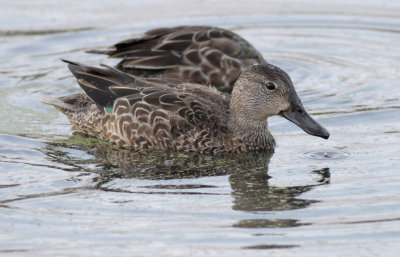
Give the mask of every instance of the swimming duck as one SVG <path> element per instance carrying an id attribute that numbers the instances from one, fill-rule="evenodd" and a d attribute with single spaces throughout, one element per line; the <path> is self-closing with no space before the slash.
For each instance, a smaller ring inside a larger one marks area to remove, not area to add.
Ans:
<path id="1" fill-rule="evenodd" d="M 281 115 L 297 125 L 309 134 L 327 139 L 330 133 L 310 117 L 304 108 L 287 73 L 272 64 L 260 64 L 249 66 L 236 80 L 231 96 L 214 88 L 195 83 L 167 78 L 140 78 L 104 65 L 102 68 L 92 67 L 69 61 L 65 61 L 85 93 L 50 99 L 43 102 L 54 106 L 68 117 L 75 129 L 101 139 L 126 147 L 157 149 L 169 149 L 177 151 L 193 151 L 203 153 L 239 152 L 258 151 L 275 148 L 275 141 L 268 129 L 267 118 L 276 115 Z"/>
<path id="2" fill-rule="evenodd" d="M 180 27 L 154 29 L 146 32 L 142 37 L 129 39 L 118 43 L 106 50 L 91 50 L 86 52 L 105 54 L 112 58 L 123 58 L 115 68 L 134 75 L 148 77 L 165 77 L 212 85 L 223 91 L 230 93 L 236 80 L 241 72 L 251 65 L 265 63 L 265 61 L 260 53 L 247 41 L 238 35 L 228 30 L 215 27 L 201 26 L 178 26 Z"/>

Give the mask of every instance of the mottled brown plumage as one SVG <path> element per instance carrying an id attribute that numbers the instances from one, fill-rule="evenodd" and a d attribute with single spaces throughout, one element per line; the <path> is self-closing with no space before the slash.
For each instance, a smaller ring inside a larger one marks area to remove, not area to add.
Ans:
<path id="1" fill-rule="evenodd" d="M 171 28 L 160 28 L 148 31 L 141 37 L 126 40 L 118 43 L 107 50 L 92 50 L 87 52 L 106 54 L 113 58 L 123 58 L 115 68 L 131 74 L 146 77 L 165 77 L 172 78 L 205 84 L 212 84 L 222 91 L 231 92 L 234 83 L 242 71 L 252 64 L 265 63 L 262 56 L 251 44 L 241 37 L 231 31 L 215 27 L 201 26 L 180 26 Z"/>
<path id="2" fill-rule="evenodd" d="M 254 65 L 242 73 L 236 82 L 231 96 L 215 89 L 200 84 L 165 78 L 139 78 L 109 67 L 101 68 L 91 67 L 67 61 L 70 69 L 85 93 L 73 95 L 45 101 L 67 115 L 75 129 L 101 139 L 107 140 L 121 146 L 138 148 L 167 149 L 178 151 L 189 151 L 218 153 L 223 152 L 238 152 L 255 151 L 274 148 L 275 142 L 268 129 L 267 118 L 271 116 L 281 114 L 301 127 L 308 133 L 326 138 L 330 134 L 307 115 L 295 91 L 289 76 L 279 68 L 270 64 Z"/>

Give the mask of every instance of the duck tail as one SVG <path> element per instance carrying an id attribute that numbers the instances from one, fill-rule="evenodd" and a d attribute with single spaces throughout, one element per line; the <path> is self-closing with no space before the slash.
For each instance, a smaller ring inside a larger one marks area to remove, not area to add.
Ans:
<path id="1" fill-rule="evenodd" d="M 46 98 L 41 101 L 42 103 L 54 106 L 56 109 L 66 114 L 70 112 L 76 112 L 86 107 L 90 103 L 90 99 L 88 99 L 85 95 L 81 94 L 75 94 L 71 95 L 57 98 L 51 97 Z"/>
<path id="2" fill-rule="evenodd" d="M 104 115 L 104 110 L 96 105 L 90 98 L 83 94 L 76 94 L 57 98 L 45 98 L 42 102 L 53 106 L 67 116 L 71 123 L 73 127 L 77 130 L 88 134 L 94 136 L 101 136 L 101 131 L 99 130 L 101 119 Z"/>
<path id="3" fill-rule="evenodd" d="M 115 47 L 113 47 L 106 49 L 102 50 L 96 49 L 87 50 L 84 52 L 94 54 L 99 54 L 110 55 L 108 56 L 115 54 L 116 50 Z"/>

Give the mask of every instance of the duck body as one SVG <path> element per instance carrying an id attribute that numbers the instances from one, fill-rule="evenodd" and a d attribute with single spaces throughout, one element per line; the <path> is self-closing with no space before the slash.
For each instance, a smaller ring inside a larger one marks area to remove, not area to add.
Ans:
<path id="1" fill-rule="evenodd" d="M 260 139 L 254 139 L 259 143 L 254 143 L 252 138 L 241 133 L 231 121 L 230 108 L 231 96 L 213 88 L 198 84 L 171 79 L 150 78 L 146 79 L 138 78 L 110 68 L 95 68 L 70 62 L 69 67 L 86 94 L 77 94 L 59 98 L 50 103 L 66 114 L 75 129 L 101 139 L 106 140 L 125 147 L 159 149 L 167 149 L 179 151 L 209 152 L 213 153 L 226 152 L 243 152 L 254 150 L 270 149 L 274 147 L 274 140 L 266 128 Z"/>
<path id="2" fill-rule="evenodd" d="M 75 129 L 93 136 L 125 147 L 159 149 L 168 149 L 176 151 L 191 151 L 203 153 L 241 152 L 258 151 L 275 148 L 274 138 L 268 130 L 267 118 L 274 115 L 282 115 L 304 129 L 307 133 L 326 138 L 330 135 L 325 129 L 309 117 L 297 96 L 288 75 L 277 67 L 269 64 L 253 65 L 243 72 L 235 83 L 232 96 L 201 84 L 166 78 L 140 78 L 109 67 L 97 68 L 66 61 L 85 94 L 76 94 L 45 101 L 45 103 L 53 105 L 67 116 Z"/>
<path id="3" fill-rule="evenodd" d="M 242 71 L 253 64 L 261 64 L 265 62 L 261 54 L 247 41 L 238 35 L 230 31 L 221 28 L 205 26 L 180 26 L 171 28 L 160 28 L 148 31 L 141 37 L 129 39 L 118 43 L 106 50 L 92 50 L 87 52 L 105 54 L 112 58 L 120 58 L 122 59 L 116 67 L 118 69 L 137 76 L 150 77 L 161 77 L 172 78 L 204 84 L 210 84 L 216 87 L 221 91 L 231 93 L 234 83 Z"/>

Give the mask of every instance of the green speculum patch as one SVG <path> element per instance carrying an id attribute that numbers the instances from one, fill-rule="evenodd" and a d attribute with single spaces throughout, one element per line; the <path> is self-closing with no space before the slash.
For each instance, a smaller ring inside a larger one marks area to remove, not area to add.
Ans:
<path id="1" fill-rule="evenodd" d="M 113 107 L 111 106 L 106 106 L 108 107 L 104 107 L 104 110 L 108 113 L 112 114 L 113 112 Z"/>

